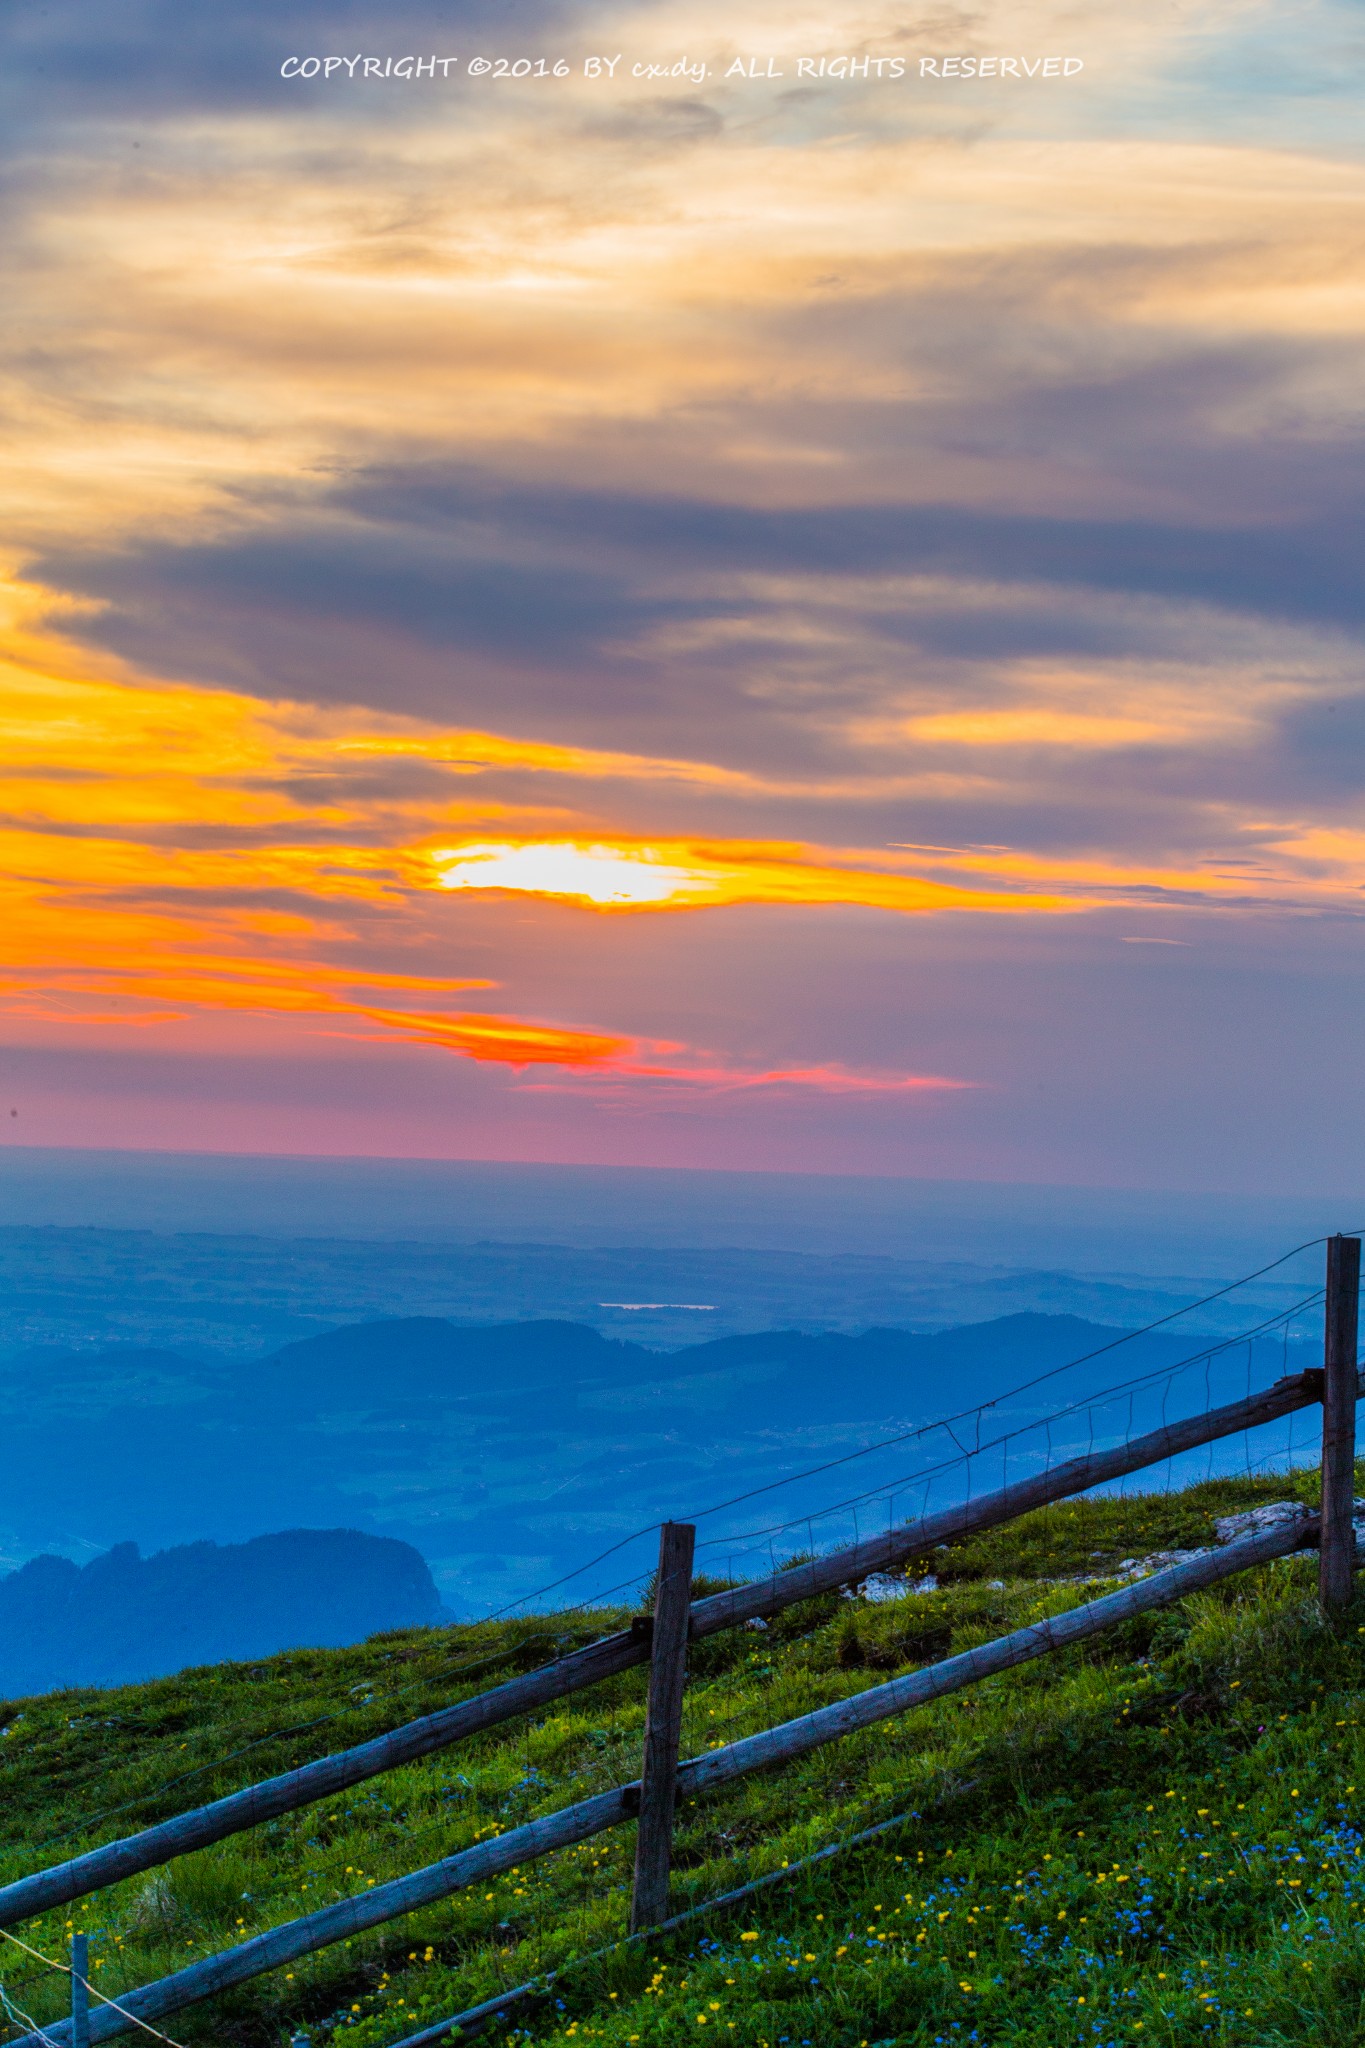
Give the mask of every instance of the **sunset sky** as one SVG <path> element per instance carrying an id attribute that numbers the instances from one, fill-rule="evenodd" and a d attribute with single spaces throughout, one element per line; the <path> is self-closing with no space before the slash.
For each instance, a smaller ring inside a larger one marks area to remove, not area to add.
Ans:
<path id="1" fill-rule="evenodd" d="M 4 91 L 0 1119 L 8 1144 L 405 1155 L 794 1169 L 1290 1192 L 1358 1187 L 1361 1146 L 1365 317 L 1361 19 L 1343 5 L 1005 5 L 914 14 L 867 4 L 339 6 L 60 0 L 10 15 Z M 443 78 L 280 77 L 287 58 L 452 56 Z M 469 76 L 476 57 L 565 60 L 566 77 Z M 798 60 L 872 55 L 882 77 L 798 76 Z M 1034 76 L 943 77 L 944 58 L 1032 64 Z"/>

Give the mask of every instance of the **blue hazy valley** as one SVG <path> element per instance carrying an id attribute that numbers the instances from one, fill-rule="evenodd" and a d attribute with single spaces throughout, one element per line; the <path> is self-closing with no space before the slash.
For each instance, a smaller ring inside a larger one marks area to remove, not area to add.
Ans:
<path id="1" fill-rule="evenodd" d="M 644 1187 L 602 1175 L 562 1186 L 529 1171 L 374 1182 L 348 1166 L 214 1180 L 178 1165 L 108 1178 L 49 1154 L 49 1182 L 10 1153 L 0 1176 L 0 1420 L 7 1462 L 0 1516 L 0 1690 L 115 1679 L 306 1643 L 342 1642 L 415 1620 L 591 1602 L 643 1583 L 660 1518 L 697 1519 L 700 1570 L 735 1577 L 959 1496 L 1315 1362 L 1313 1314 L 1248 1342 L 1227 1341 L 1313 1293 L 1316 1254 L 1131 1341 L 1120 1341 L 1284 1245 L 1289 1218 L 1237 1216 L 1198 1235 L 1178 1208 L 995 1190 L 793 1186 L 757 1197 L 735 1177 L 677 1177 Z M 1284 1424 L 1264 1441 L 1188 1461 L 1156 1483 L 1204 1477 L 1231 1457 L 1280 1466 L 1295 1450 Z M 485 1215 L 506 1237 L 476 1235 Z M 951 1417 L 993 1403 L 965 1426 Z"/>

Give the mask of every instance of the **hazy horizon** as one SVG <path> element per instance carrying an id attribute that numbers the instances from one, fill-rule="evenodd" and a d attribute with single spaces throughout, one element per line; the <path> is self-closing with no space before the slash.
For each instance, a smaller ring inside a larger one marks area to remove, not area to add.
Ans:
<path id="1" fill-rule="evenodd" d="M 960 1180 L 475 1160 L 28 1148 L 0 1146 L 0 1226 L 39 1225 L 449 1241 L 767 1249 L 1059 1267 L 1067 1270 L 1231 1276 L 1301 1240 L 1353 1227 L 1356 1204 L 1341 1196 L 1306 1197 Z"/>

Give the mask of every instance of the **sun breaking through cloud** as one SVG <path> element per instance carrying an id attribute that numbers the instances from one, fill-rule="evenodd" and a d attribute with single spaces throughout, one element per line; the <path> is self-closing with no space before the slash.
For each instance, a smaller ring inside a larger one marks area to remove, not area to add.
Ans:
<path id="1" fill-rule="evenodd" d="M 680 910 L 739 904 L 854 904 L 906 913 L 924 913 L 949 909 L 1022 913 L 1085 908 L 1085 897 L 968 888 L 854 863 L 836 864 L 799 845 L 740 842 L 717 847 L 684 842 L 642 843 L 548 840 L 515 842 L 479 842 L 433 850 L 430 857 L 441 887 L 454 891 L 504 891 L 564 900 L 601 910 Z"/>

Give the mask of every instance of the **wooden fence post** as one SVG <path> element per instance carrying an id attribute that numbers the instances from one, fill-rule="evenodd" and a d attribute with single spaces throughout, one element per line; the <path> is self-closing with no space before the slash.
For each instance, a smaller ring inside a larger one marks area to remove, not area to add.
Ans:
<path id="1" fill-rule="evenodd" d="M 667 1916 L 674 1808 L 685 1678 L 695 1527 L 671 1522 L 662 1525 L 654 1607 L 650 1676 L 644 1742 L 631 1920 L 631 1932 L 660 1924 Z"/>
<path id="2" fill-rule="evenodd" d="M 71 1989 L 71 2036 L 72 2048 L 90 2048 L 88 1975 L 88 1937 L 84 1934 L 72 1934 L 70 1946 Z"/>
<path id="3" fill-rule="evenodd" d="M 1319 1568 L 1319 1599 L 1326 1610 L 1338 1611 L 1347 1605 L 1352 1596 L 1355 1549 L 1353 1524 L 1357 1369 L 1357 1339 L 1361 1240 L 1337 1235 L 1328 1240 L 1327 1259 L 1323 1401 L 1321 1537 Z"/>

